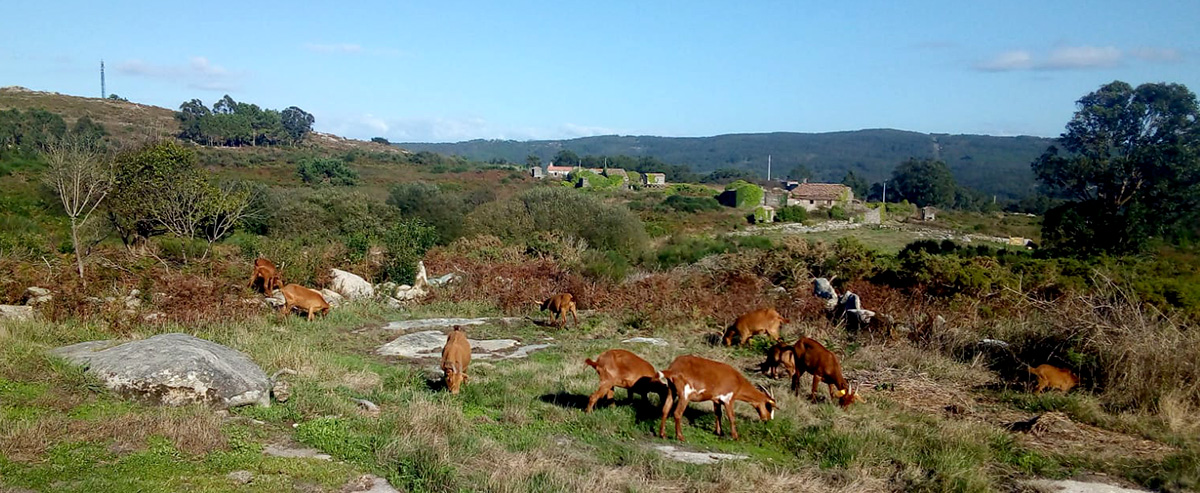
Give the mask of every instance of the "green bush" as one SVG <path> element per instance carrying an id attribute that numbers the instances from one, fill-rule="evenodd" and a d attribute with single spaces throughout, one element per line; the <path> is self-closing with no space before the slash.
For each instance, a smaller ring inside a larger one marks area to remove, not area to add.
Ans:
<path id="1" fill-rule="evenodd" d="M 679 195 L 693 197 L 712 197 L 716 194 L 713 189 L 702 185 L 687 183 L 674 183 L 666 187 L 665 192 L 668 195 Z"/>
<path id="2" fill-rule="evenodd" d="M 303 182 L 307 184 L 325 184 L 339 186 L 352 186 L 357 184 L 358 178 L 358 173 L 349 168 L 345 160 L 334 158 L 308 158 L 297 164 L 297 173 Z"/>
<path id="3" fill-rule="evenodd" d="M 423 182 L 413 182 L 394 186 L 389 193 L 387 204 L 394 206 L 405 216 L 418 218 L 437 229 L 439 244 L 446 245 L 462 235 L 463 225 L 466 215 L 478 205 L 492 199 L 495 195 L 489 190 L 469 194 L 462 191 L 449 190 L 445 187 Z"/>
<path id="4" fill-rule="evenodd" d="M 703 211 L 719 210 L 721 207 L 720 203 L 712 196 L 697 197 L 680 195 L 670 195 L 661 204 L 663 207 L 673 209 L 682 212 L 693 213 Z"/>
<path id="5" fill-rule="evenodd" d="M 424 256 L 427 250 L 436 244 L 437 234 L 434 228 L 425 224 L 420 219 L 406 219 L 398 222 L 388 229 L 383 236 L 383 244 L 386 250 L 381 280 L 394 282 L 402 284 L 412 284 L 415 280 L 417 264 Z"/>
<path id="6" fill-rule="evenodd" d="M 849 217 L 847 213 L 844 208 L 839 205 L 835 205 L 829 209 L 828 212 L 830 219 L 837 220 L 847 220 Z"/>
<path id="7" fill-rule="evenodd" d="M 775 220 L 779 222 L 805 222 L 808 218 L 808 212 L 804 207 L 798 206 L 785 206 L 777 210 Z"/>
<path id="8" fill-rule="evenodd" d="M 553 231 L 568 237 L 582 238 L 592 248 L 617 252 L 628 257 L 634 257 L 644 250 L 648 240 L 642 221 L 624 206 L 608 204 L 589 194 L 584 194 L 571 189 L 555 187 L 537 187 L 512 198 L 499 201 L 477 209 L 467 216 L 466 232 L 473 235 L 489 234 L 514 243 L 525 241 L 539 231 Z"/>
<path id="9" fill-rule="evenodd" d="M 648 262 L 658 268 L 662 269 L 694 263 L 702 258 L 715 254 L 732 253 L 751 249 L 764 250 L 769 250 L 775 246 L 769 238 L 758 236 L 724 236 L 712 237 L 687 236 L 685 237 L 671 237 Z"/>
<path id="10" fill-rule="evenodd" d="M 582 274 L 587 277 L 596 280 L 617 283 L 621 282 L 626 276 L 630 266 L 628 261 L 622 256 L 613 251 L 599 252 L 594 251 L 587 254 L 584 259 L 584 263 L 582 269 Z"/>
<path id="11" fill-rule="evenodd" d="M 718 196 L 718 200 L 724 205 L 731 207 L 742 208 L 753 207 L 761 204 L 764 194 L 763 189 L 756 185 L 741 180 L 737 180 L 726 187 L 724 192 Z"/>

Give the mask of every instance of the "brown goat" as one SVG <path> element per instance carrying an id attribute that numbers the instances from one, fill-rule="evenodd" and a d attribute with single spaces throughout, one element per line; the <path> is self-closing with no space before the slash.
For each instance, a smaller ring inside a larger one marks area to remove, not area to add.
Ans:
<path id="1" fill-rule="evenodd" d="M 1060 368 L 1047 364 L 1043 364 L 1036 367 L 1031 367 L 1027 366 L 1028 371 L 1037 377 L 1038 383 L 1035 393 L 1040 393 L 1048 388 L 1055 389 L 1067 392 L 1079 384 L 1079 377 L 1069 370 Z"/>
<path id="2" fill-rule="evenodd" d="M 248 287 L 253 288 L 257 288 L 261 287 L 262 292 L 269 296 L 276 289 L 280 289 L 284 286 L 279 269 L 270 260 L 263 258 L 257 258 L 254 262 L 254 266 Z"/>
<path id="3" fill-rule="evenodd" d="M 787 323 L 791 321 L 781 316 L 774 308 L 763 308 L 746 313 L 738 317 L 730 327 L 726 330 L 722 341 L 725 346 L 731 346 L 736 335 L 739 339 L 739 345 L 745 345 L 753 335 L 765 333 L 774 340 L 780 340 L 779 330 L 782 323 Z"/>
<path id="4" fill-rule="evenodd" d="M 837 400 L 840 406 L 846 407 L 855 402 L 865 402 L 865 398 L 858 394 L 857 389 L 850 386 L 844 378 L 840 364 L 835 355 L 815 340 L 803 336 L 793 345 L 794 361 L 794 369 L 792 373 L 792 389 L 796 396 L 800 394 L 800 380 L 802 375 L 807 372 L 813 375 L 812 385 L 810 398 L 815 401 L 819 384 L 824 381 L 828 386 L 831 398 Z"/>
<path id="5" fill-rule="evenodd" d="M 578 327 L 578 322 L 575 302 L 572 295 L 568 293 L 560 293 L 552 296 L 541 303 L 540 310 L 543 311 L 549 310 L 551 315 L 550 319 L 551 323 L 555 322 L 557 317 L 562 317 L 558 325 L 561 329 L 566 323 L 566 317 L 567 313 L 571 314 L 574 321 L 574 325 Z"/>
<path id="6" fill-rule="evenodd" d="M 650 363 L 630 351 L 619 349 L 611 349 L 600 354 L 595 361 L 585 358 L 585 364 L 591 366 L 596 370 L 600 380 L 600 384 L 597 390 L 590 396 L 585 412 L 590 413 L 599 399 L 605 397 L 611 400 L 614 396 L 613 387 L 626 388 L 630 399 L 636 394 L 640 394 L 646 399 L 650 392 L 660 395 L 660 402 L 666 392 L 666 386 L 658 379 L 658 373 Z"/>
<path id="7" fill-rule="evenodd" d="M 683 441 L 681 422 L 689 401 L 713 401 L 716 418 L 716 433 L 722 436 L 721 417 L 723 407 L 730 426 L 732 439 L 738 438 L 734 416 L 734 402 L 745 401 L 754 406 L 763 421 L 773 419 L 776 401 L 764 387 L 756 387 L 739 371 L 727 364 L 690 355 L 676 357 L 668 369 L 661 372 L 661 378 L 667 380 L 668 392 L 664 400 L 658 436 L 665 438 L 665 425 L 668 415 L 674 413 L 676 440 Z"/>
<path id="8" fill-rule="evenodd" d="M 458 394 L 461 386 L 469 378 L 466 373 L 471 357 L 471 346 L 461 326 L 454 326 L 453 330 L 448 334 L 447 341 L 443 349 L 441 359 L 441 368 L 445 374 L 445 383 L 448 390 L 453 394 Z"/>
<path id="9" fill-rule="evenodd" d="M 785 376 L 790 376 L 795 370 L 795 354 L 793 346 L 783 341 L 779 341 L 768 350 L 766 359 L 760 366 L 760 371 L 764 373 L 767 377 L 774 379 L 780 378 L 781 373 Z"/>
<path id="10" fill-rule="evenodd" d="M 327 314 L 330 309 L 330 305 L 326 301 L 320 292 L 295 284 L 288 284 L 281 289 L 285 300 L 285 303 L 281 311 L 286 314 L 291 312 L 294 307 L 307 312 L 307 320 L 312 321 L 315 312 L 320 312 L 323 316 Z"/>

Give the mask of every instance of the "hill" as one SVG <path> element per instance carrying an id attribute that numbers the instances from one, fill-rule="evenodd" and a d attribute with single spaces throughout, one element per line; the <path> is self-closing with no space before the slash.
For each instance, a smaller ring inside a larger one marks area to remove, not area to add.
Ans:
<path id="1" fill-rule="evenodd" d="M 23 111 L 37 108 L 61 115 L 68 124 L 85 115 L 104 126 L 111 138 L 119 144 L 139 142 L 152 138 L 179 134 L 179 123 L 174 117 L 176 110 L 121 100 L 82 97 L 51 92 L 37 91 L 18 86 L 0 87 L 0 111 L 14 109 Z M 360 150 L 372 152 L 404 152 L 394 147 L 317 132 L 312 132 L 306 142 L 324 150 L 343 152 L 353 150 Z"/>
<path id="2" fill-rule="evenodd" d="M 701 174 L 721 168 L 753 169 L 765 177 L 768 154 L 772 159 L 772 176 L 783 176 L 801 164 L 811 169 L 817 181 L 840 181 L 850 170 L 872 182 L 887 179 L 895 165 L 910 157 L 941 159 L 948 164 L 960 184 L 1003 198 L 1020 198 L 1034 191 L 1035 179 L 1028 165 L 1052 143 L 1052 139 L 1033 137 L 1001 137 L 978 135 L 929 134 L 887 129 L 872 129 L 846 132 L 733 134 L 695 138 L 682 138 L 643 136 L 601 136 L 562 140 L 520 141 L 502 140 L 477 140 L 455 143 L 398 143 L 405 149 L 458 155 L 478 161 L 501 159 L 523 163 L 528 155 L 535 155 L 547 163 L 558 151 L 566 149 L 581 155 L 609 155 L 652 156 L 670 164 L 685 164 Z"/>

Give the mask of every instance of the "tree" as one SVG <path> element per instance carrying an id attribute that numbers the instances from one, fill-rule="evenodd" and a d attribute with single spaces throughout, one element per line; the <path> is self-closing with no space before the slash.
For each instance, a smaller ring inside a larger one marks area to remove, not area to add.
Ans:
<path id="1" fill-rule="evenodd" d="M 312 126 L 315 121 L 314 116 L 295 106 L 291 106 L 281 112 L 281 119 L 283 127 L 293 142 L 299 142 L 312 130 Z"/>
<path id="2" fill-rule="evenodd" d="M 803 164 L 799 164 L 787 173 L 787 178 L 791 180 L 803 180 L 812 179 L 814 175 L 811 169 L 807 166 Z"/>
<path id="3" fill-rule="evenodd" d="M 558 166 L 575 166 L 579 164 L 581 160 L 579 156 L 574 152 L 566 149 L 562 149 L 556 153 L 552 161 L 552 163 Z"/>
<path id="4" fill-rule="evenodd" d="M 49 146 L 43 154 L 47 165 L 43 179 L 57 194 L 70 221 L 71 238 L 76 260 L 78 276 L 86 287 L 82 259 L 86 253 L 80 244 L 79 231 L 110 192 L 114 181 L 112 163 L 98 148 L 95 141 L 82 137 L 69 137 Z"/>
<path id="5" fill-rule="evenodd" d="M 841 183 L 851 188 L 856 198 L 866 198 L 868 191 L 868 185 L 866 180 L 856 174 L 852 171 L 848 171 Z"/>
<path id="6" fill-rule="evenodd" d="M 1183 85 L 1162 83 L 1143 84 L 1135 88 L 1124 82 L 1114 81 L 1078 100 L 1076 112 L 1058 141 L 1059 146 L 1051 146 L 1032 165 L 1033 171 L 1049 192 L 1070 201 L 1049 211 L 1043 225 L 1043 237 L 1049 245 L 1074 253 L 1124 253 L 1140 250 L 1150 236 L 1172 236 L 1181 234 L 1199 218 L 1197 210 L 1200 205 L 1200 115 L 1195 95 Z"/>
<path id="7" fill-rule="evenodd" d="M 529 167 L 541 167 L 541 159 L 538 155 L 529 154 L 526 159 L 526 165 Z"/>
<path id="8" fill-rule="evenodd" d="M 109 219 L 125 244 L 129 246 L 167 231 L 154 213 L 162 208 L 157 202 L 165 199 L 163 191 L 168 190 L 175 181 L 189 181 L 197 172 L 195 152 L 173 141 L 163 140 L 148 144 L 138 149 L 119 154 L 115 160 L 114 185 L 107 207 Z"/>
<path id="9" fill-rule="evenodd" d="M 353 186 L 357 183 L 358 174 L 348 167 L 345 161 L 335 158 L 311 158 L 300 162 L 297 168 L 297 172 L 303 182 L 310 184 L 324 184 Z"/>
<path id="10" fill-rule="evenodd" d="M 932 205 L 947 207 L 953 205 L 957 186 L 953 177 L 945 163 L 936 160 L 924 159 L 920 160 L 911 158 L 895 168 L 888 190 L 888 196 L 892 195 L 894 189 L 897 197 L 901 196 L 920 207 Z"/>
<path id="11" fill-rule="evenodd" d="M 384 137 L 373 137 L 370 142 L 377 143 L 387 145 L 391 145 L 388 139 Z"/>
<path id="12" fill-rule="evenodd" d="M 204 214 L 202 221 L 202 229 L 208 245 L 206 252 L 211 249 L 212 244 L 219 241 L 231 232 L 252 214 L 258 212 L 249 208 L 254 201 L 253 193 L 262 193 L 262 190 L 243 182 L 228 182 L 220 185 L 208 187 L 208 196 L 205 201 Z"/>
<path id="13" fill-rule="evenodd" d="M 128 102 L 128 99 L 121 97 L 114 93 L 115 94 L 109 94 L 107 98 L 109 100 L 111 100 L 123 102 Z"/>

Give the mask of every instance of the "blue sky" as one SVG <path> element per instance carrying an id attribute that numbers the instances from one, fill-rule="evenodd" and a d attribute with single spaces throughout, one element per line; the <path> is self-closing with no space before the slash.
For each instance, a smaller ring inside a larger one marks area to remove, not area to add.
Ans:
<path id="1" fill-rule="evenodd" d="M 108 91 L 138 102 L 174 108 L 195 97 L 210 105 L 224 94 L 278 110 L 294 104 L 316 115 L 316 129 L 356 138 L 386 137 L 393 141 L 457 141 L 477 138 L 544 139 L 606 134 L 687 136 L 776 131 L 819 132 L 889 127 L 923 132 L 1058 136 L 1074 110 L 1074 101 L 1107 82 L 1178 82 L 1200 91 L 1200 1 L 1009 1 L 709 2 L 705 1 L 601 2 L 301 2 L 59 2 L 7 0 L 0 15 L 0 85 L 98 97 L 98 60 L 106 60 Z"/>

